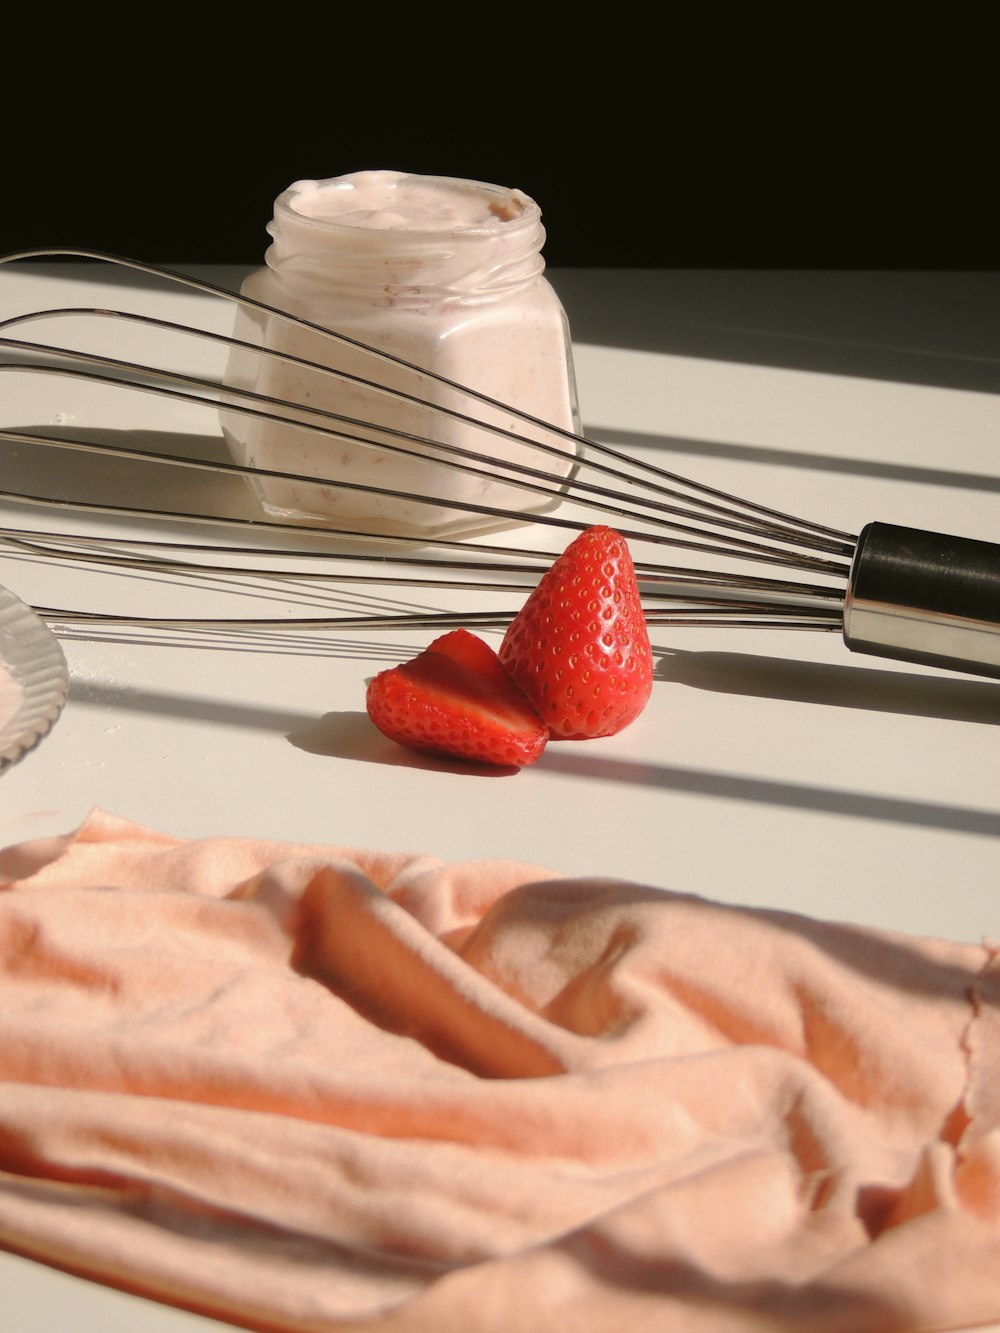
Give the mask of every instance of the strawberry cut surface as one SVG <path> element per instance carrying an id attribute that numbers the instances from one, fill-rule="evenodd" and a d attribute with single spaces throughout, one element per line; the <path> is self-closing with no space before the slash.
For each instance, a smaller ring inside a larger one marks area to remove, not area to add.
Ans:
<path id="1" fill-rule="evenodd" d="M 368 713 L 375 726 L 389 738 L 414 750 L 496 766 L 521 767 L 536 762 L 548 739 L 548 729 L 520 688 L 512 682 L 492 647 L 463 628 L 444 634 L 412 660 L 378 674 L 368 685 L 366 700 Z"/>
<path id="2" fill-rule="evenodd" d="M 548 726 L 552 738 L 585 739 L 614 735 L 636 719 L 647 703 L 652 689 L 653 659 L 632 558 L 625 540 L 610 527 L 595 526 L 581 533 L 548 570 L 508 628 L 498 655 L 513 680 L 522 688 Z"/>

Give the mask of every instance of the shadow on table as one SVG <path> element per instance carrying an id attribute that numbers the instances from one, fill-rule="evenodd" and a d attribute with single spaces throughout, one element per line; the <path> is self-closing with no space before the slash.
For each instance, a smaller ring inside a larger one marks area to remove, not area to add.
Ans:
<path id="1" fill-rule="evenodd" d="M 604 756 L 570 742 L 550 743 L 536 766 L 529 770 L 492 768 L 418 754 L 382 738 L 363 712 L 340 712 L 297 726 L 287 737 L 290 743 L 307 752 L 364 762 L 483 777 L 504 777 L 527 771 L 541 779 L 547 774 L 576 777 L 586 780 L 633 784 L 677 793 L 783 807 L 787 809 L 941 829 L 955 832 L 1000 838 L 1000 813 L 867 793 L 756 778 Z"/>
<path id="2" fill-rule="evenodd" d="M 686 458 L 709 458 L 767 467 L 771 466 L 830 475 L 838 475 L 897 483 L 913 483 L 946 489 L 964 489 L 977 492 L 1000 493 L 1000 475 L 917 463 L 899 463 L 871 457 L 841 457 L 805 449 L 796 451 L 746 443 L 686 438 L 632 431 L 597 428 L 591 434 L 592 438 L 628 454 L 654 449 L 666 456 L 652 461 L 668 468 L 670 455 L 680 455 Z"/>
<path id="3" fill-rule="evenodd" d="M 516 767 L 501 767 L 424 754 L 397 744 L 381 734 L 365 712 L 330 712 L 297 728 L 286 737 L 296 748 L 318 755 L 371 762 L 393 767 L 405 767 L 479 777 L 494 778 L 514 775 L 521 771 Z"/>
<path id="4" fill-rule="evenodd" d="M 837 665 L 729 652 L 670 649 L 653 649 L 657 659 L 655 678 L 703 690 L 734 695 L 822 704 L 837 707 L 993 725 L 1000 725 L 1000 682 L 945 675 L 927 675 L 847 664 Z"/>
<path id="5" fill-rule="evenodd" d="M 797 783 L 741 776 L 724 772 L 691 769 L 679 766 L 600 756 L 550 744 L 539 763 L 538 771 L 615 784 L 627 783 L 687 795 L 779 807 L 786 809 L 943 830 L 1000 839 L 1000 812 Z"/>
<path id="6" fill-rule="evenodd" d="M 686 794 L 930 828 L 1000 838 L 1000 813 L 853 791 L 735 775 L 596 754 L 591 746 L 565 742 L 550 744 L 536 766 L 524 771 L 541 779 L 547 773 L 601 782 L 623 783 Z M 296 748 L 317 755 L 391 766 L 406 766 L 431 771 L 497 778 L 516 775 L 520 770 L 491 768 L 419 755 L 382 737 L 361 710 L 334 712 L 316 717 L 303 712 L 281 711 L 206 698 L 200 699 L 118 688 L 93 682 L 79 682 L 73 692 L 76 703 L 181 717 L 213 726 L 249 727 L 279 732 Z"/>
<path id="7" fill-rule="evenodd" d="M 1000 358 L 996 332 L 996 311 L 1000 298 L 1000 274 L 989 272 L 912 272 L 671 270 L 667 269 L 604 270 L 552 269 L 550 275 L 566 309 L 575 342 L 696 358 L 994 393 L 1000 391 Z"/>

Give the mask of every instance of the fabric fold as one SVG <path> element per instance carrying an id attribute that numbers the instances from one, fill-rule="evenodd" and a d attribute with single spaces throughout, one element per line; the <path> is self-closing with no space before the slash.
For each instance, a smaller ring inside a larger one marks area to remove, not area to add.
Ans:
<path id="1" fill-rule="evenodd" d="M 77 832 L 0 851 L 0 1244 L 28 1256 L 252 1329 L 538 1333 L 560 1325 L 595 1333 L 617 1326 L 696 1333 L 931 1330 L 1000 1317 L 1000 975 L 995 950 L 728 905 L 608 878 L 572 878 L 517 861 L 444 862 L 429 856 L 223 837 L 185 841 L 96 810 Z"/>

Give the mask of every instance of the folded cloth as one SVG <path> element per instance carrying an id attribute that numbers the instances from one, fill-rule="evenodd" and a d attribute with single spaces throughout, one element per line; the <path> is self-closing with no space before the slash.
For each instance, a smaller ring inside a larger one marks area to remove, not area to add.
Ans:
<path id="1" fill-rule="evenodd" d="M 96 811 L 77 832 L 0 852 L 0 1245 L 54 1265 L 251 1329 L 383 1333 L 540 1333 L 563 1327 L 584 1333 L 926 1330 L 1000 1318 L 1000 977 L 994 945 L 953 943 L 734 907 L 612 879 L 573 879 L 512 861 L 447 864 L 431 857 L 229 838 L 183 841 Z"/>

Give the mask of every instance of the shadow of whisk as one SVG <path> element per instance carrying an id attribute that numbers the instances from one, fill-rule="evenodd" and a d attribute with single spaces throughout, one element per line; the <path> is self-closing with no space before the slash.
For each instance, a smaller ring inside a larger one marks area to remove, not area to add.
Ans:
<path id="1" fill-rule="evenodd" d="M 837 665 L 731 652 L 699 651 L 657 648 L 656 678 L 717 693 L 832 705 L 839 707 L 1000 726 L 1000 690 L 997 683 L 869 668 L 853 664 Z"/>

